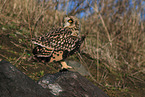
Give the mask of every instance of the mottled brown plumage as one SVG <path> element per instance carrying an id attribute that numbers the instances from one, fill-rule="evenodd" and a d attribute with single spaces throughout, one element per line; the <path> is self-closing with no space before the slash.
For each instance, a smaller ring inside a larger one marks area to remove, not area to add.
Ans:
<path id="1" fill-rule="evenodd" d="M 60 61 L 62 65 L 62 68 L 70 68 L 72 67 L 68 66 L 67 65 L 63 60 L 69 56 L 73 54 L 77 51 L 78 51 L 81 44 L 85 37 L 84 36 L 82 37 L 79 36 L 79 23 L 77 19 L 71 16 L 72 17 L 65 17 L 64 20 L 64 26 L 63 28 L 59 28 L 54 30 L 43 36 L 39 37 L 34 40 L 32 40 L 33 44 L 34 44 L 38 45 L 33 49 L 33 53 L 35 57 L 36 58 L 40 61 L 49 62 Z"/>

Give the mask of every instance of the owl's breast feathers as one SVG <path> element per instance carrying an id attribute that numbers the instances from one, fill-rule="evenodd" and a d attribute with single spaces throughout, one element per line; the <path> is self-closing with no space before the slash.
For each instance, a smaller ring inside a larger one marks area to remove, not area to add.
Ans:
<path id="1" fill-rule="evenodd" d="M 36 57 L 40 60 L 43 60 L 47 62 L 58 61 L 62 60 L 66 58 L 70 55 L 74 54 L 75 52 L 79 50 L 79 48 L 85 37 L 83 35 L 81 39 L 79 36 L 73 36 L 71 35 L 72 33 L 71 29 L 67 28 L 58 28 L 60 29 L 56 29 L 49 33 L 44 36 L 40 37 L 35 40 L 32 40 L 33 44 L 34 44 L 38 45 L 33 49 L 33 53 L 35 57 Z"/>

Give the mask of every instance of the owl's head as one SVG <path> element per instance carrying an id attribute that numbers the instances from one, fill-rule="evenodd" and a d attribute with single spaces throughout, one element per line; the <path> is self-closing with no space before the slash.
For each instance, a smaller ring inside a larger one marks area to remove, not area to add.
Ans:
<path id="1" fill-rule="evenodd" d="M 64 28 L 68 27 L 69 28 L 79 28 L 79 21 L 76 17 L 72 16 L 68 16 L 64 18 Z"/>
<path id="2" fill-rule="evenodd" d="M 64 28 L 68 28 L 72 29 L 72 35 L 75 36 L 79 36 L 80 34 L 80 30 L 79 32 L 80 28 L 79 21 L 76 17 L 72 16 L 68 16 L 64 18 Z"/>

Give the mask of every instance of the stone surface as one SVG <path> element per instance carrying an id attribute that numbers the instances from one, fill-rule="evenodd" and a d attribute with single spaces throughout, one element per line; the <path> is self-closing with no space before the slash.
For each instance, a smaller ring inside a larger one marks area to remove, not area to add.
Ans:
<path id="1" fill-rule="evenodd" d="M 66 62 L 69 66 L 73 67 L 73 69 L 83 76 L 87 76 L 91 74 L 86 70 L 84 66 L 78 62 L 74 61 L 66 60 Z"/>
<path id="2" fill-rule="evenodd" d="M 64 97 L 108 97 L 104 92 L 94 85 L 84 77 L 79 74 L 80 73 L 69 71 L 61 71 L 63 72 L 59 72 L 55 74 L 48 74 L 42 77 L 38 82 L 42 87 L 50 89 L 51 93 L 57 96 Z"/>
<path id="3" fill-rule="evenodd" d="M 0 64 L 0 97 L 55 97 L 53 96 L 62 97 L 108 97 L 105 93 L 96 86 L 94 85 L 84 77 L 79 74 L 80 73 L 65 70 L 54 74 L 47 74 L 41 78 L 38 82 L 38 84 L 24 74 L 20 71 L 14 66 L 8 62 L 4 61 L 1 61 Z"/>
<path id="4" fill-rule="evenodd" d="M 1 61 L 0 64 L 0 97 L 53 97 L 53 96 L 48 90 L 43 88 L 28 77 L 20 71 L 14 66 L 8 62 L 4 61 Z"/>

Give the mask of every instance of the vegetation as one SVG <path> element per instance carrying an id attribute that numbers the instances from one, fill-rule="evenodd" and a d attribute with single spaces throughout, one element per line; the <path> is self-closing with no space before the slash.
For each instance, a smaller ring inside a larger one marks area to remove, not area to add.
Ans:
<path id="1" fill-rule="evenodd" d="M 0 58 L 4 59 L 9 61 L 34 80 L 38 80 L 42 76 L 47 73 L 54 73 L 59 71 L 60 67 L 57 63 L 45 64 L 38 62 L 31 61 L 29 57 L 33 56 L 31 52 L 34 46 L 31 42 L 31 39 L 50 31 L 48 30 L 62 26 L 62 20 L 65 15 L 74 15 L 80 18 L 81 26 L 81 34 L 88 32 L 89 33 L 81 49 L 80 56 L 77 54 L 69 58 L 75 60 L 84 64 L 87 69 L 90 73 L 90 76 L 87 76 L 94 84 L 98 85 L 111 97 L 115 96 L 142 97 L 145 95 L 145 59 L 145 14 L 145 10 L 144 6 L 145 2 L 142 0 L 60 0 L 9 0 L 0 0 Z"/>

